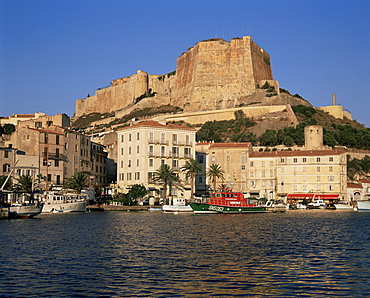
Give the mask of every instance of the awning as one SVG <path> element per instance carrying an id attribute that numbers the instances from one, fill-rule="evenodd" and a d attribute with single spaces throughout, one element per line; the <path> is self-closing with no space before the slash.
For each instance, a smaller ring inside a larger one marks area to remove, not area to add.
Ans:
<path id="1" fill-rule="evenodd" d="M 316 194 L 315 197 L 316 200 L 320 199 L 323 200 L 335 200 L 339 199 L 339 194 Z"/>
<path id="2" fill-rule="evenodd" d="M 307 193 L 305 194 L 288 194 L 288 199 L 305 199 L 309 200 L 313 199 L 313 198 L 315 194 L 311 193 Z"/>

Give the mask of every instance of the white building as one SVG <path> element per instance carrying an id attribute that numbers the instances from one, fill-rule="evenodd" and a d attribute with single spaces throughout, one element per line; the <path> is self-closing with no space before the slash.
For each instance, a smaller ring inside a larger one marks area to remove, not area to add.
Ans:
<path id="1" fill-rule="evenodd" d="M 125 194 L 132 184 L 142 184 L 149 190 L 151 195 L 155 196 L 157 191 L 161 191 L 161 185 L 153 180 L 155 171 L 158 170 L 161 164 L 167 164 L 178 174 L 184 188 L 176 188 L 175 185 L 171 187 L 171 195 L 188 197 L 190 192 L 190 184 L 185 178 L 185 174 L 181 172 L 181 167 L 185 165 L 186 161 L 195 157 L 195 138 L 196 130 L 188 127 L 171 124 L 164 124 L 154 121 L 147 121 L 122 128 L 117 131 L 117 138 L 118 142 L 117 149 L 117 183 L 122 192 Z"/>

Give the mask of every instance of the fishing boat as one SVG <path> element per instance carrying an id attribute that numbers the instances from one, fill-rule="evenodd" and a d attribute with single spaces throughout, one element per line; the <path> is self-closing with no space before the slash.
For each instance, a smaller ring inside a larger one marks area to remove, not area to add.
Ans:
<path id="1" fill-rule="evenodd" d="M 192 202 L 189 204 L 195 213 L 222 213 L 226 214 L 249 213 L 256 213 L 267 212 L 266 206 L 261 205 L 258 203 L 258 199 L 250 198 L 245 198 L 245 194 L 240 192 L 233 192 L 232 190 L 224 188 L 217 192 L 211 193 L 209 198 L 204 201 L 200 202 Z"/>
<path id="2" fill-rule="evenodd" d="M 71 212 L 86 212 L 86 208 L 89 198 L 87 194 L 83 193 L 79 194 L 71 193 L 51 192 L 47 192 L 44 196 L 42 201 L 44 205 L 42 212 L 44 213 L 48 213 L 56 211 L 58 212 L 64 210 Z"/>
<path id="3" fill-rule="evenodd" d="M 183 198 L 173 198 L 173 204 L 171 205 L 163 205 L 162 208 L 163 212 L 167 213 L 171 212 L 174 213 L 193 212 L 193 211 L 192 207 L 186 204 L 186 200 Z"/>

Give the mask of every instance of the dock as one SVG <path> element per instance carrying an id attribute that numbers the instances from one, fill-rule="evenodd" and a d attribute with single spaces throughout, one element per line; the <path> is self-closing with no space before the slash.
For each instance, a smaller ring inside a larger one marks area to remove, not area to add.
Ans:
<path id="1" fill-rule="evenodd" d="M 128 212 L 132 211 L 133 212 L 144 211 L 148 211 L 149 206 L 133 206 L 113 205 L 92 205 L 86 207 L 86 211 L 89 212 L 109 211 L 123 211 Z"/>

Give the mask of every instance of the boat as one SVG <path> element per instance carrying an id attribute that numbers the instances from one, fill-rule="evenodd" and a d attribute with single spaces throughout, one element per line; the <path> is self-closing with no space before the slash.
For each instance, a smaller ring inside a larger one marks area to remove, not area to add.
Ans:
<path id="1" fill-rule="evenodd" d="M 152 206 L 154 207 L 150 207 L 149 206 L 148 211 L 153 212 L 163 211 L 162 207 L 158 207 Z"/>
<path id="2" fill-rule="evenodd" d="M 52 209 L 52 211 L 50 212 L 58 214 L 63 213 L 67 213 L 72 212 L 72 209 L 62 209 L 64 208 L 60 206 L 60 209 Z"/>
<path id="3" fill-rule="evenodd" d="M 357 207 L 358 211 L 370 211 L 370 196 L 365 196 L 363 200 L 358 200 L 357 203 Z"/>
<path id="4" fill-rule="evenodd" d="M 287 212 L 285 211 L 289 208 L 288 207 L 283 201 L 279 200 L 275 201 L 276 200 L 268 200 L 264 206 L 266 207 L 267 211 L 274 212 Z"/>
<path id="5" fill-rule="evenodd" d="M 324 209 L 326 206 L 324 202 L 324 200 L 320 199 L 319 200 L 312 202 L 308 203 L 306 209 Z"/>
<path id="6" fill-rule="evenodd" d="M 186 200 L 183 198 L 173 198 L 173 204 L 171 205 L 163 205 L 162 208 L 163 212 L 168 213 L 176 213 L 193 212 L 193 210 L 191 206 L 186 204 Z"/>
<path id="7" fill-rule="evenodd" d="M 44 205 L 42 212 L 45 213 L 49 213 L 54 211 L 67 210 L 71 210 L 68 212 L 86 212 L 86 208 L 89 197 L 88 195 L 83 193 L 79 194 L 71 193 L 47 192 L 44 196 L 42 201 Z"/>
<path id="8" fill-rule="evenodd" d="M 355 210 L 353 206 L 353 205 L 350 204 L 350 202 L 340 201 L 333 203 L 335 210 L 342 211 L 353 211 Z"/>
<path id="9" fill-rule="evenodd" d="M 224 188 L 219 191 L 210 194 L 210 197 L 204 201 L 198 202 L 194 201 L 189 204 L 195 213 L 220 213 L 227 214 L 250 213 L 256 213 L 267 212 L 267 207 L 258 203 L 258 199 L 254 198 L 245 198 L 245 194 L 240 192 L 234 192 L 230 189 Z"/>

